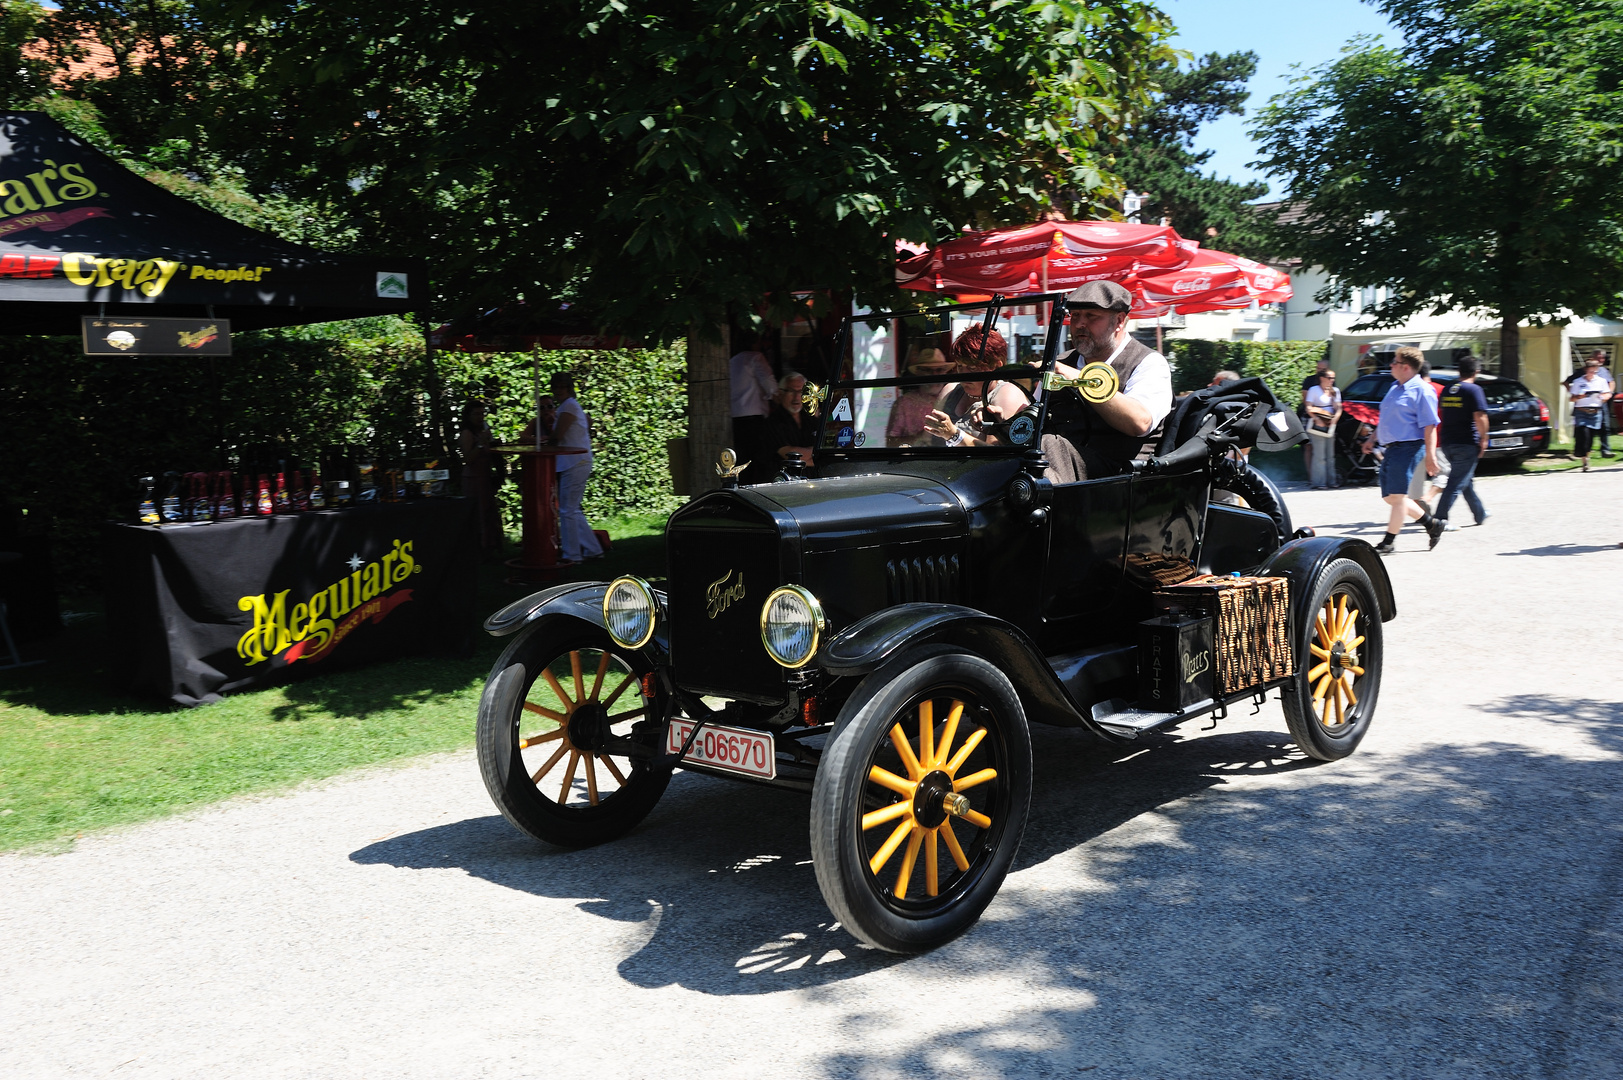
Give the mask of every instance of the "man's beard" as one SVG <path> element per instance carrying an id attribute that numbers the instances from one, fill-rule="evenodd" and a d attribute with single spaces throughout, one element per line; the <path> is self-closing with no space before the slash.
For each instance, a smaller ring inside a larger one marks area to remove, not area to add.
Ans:
<path id="1" fill-rule="evenodd" d="M 1114 349 L 1116 344 L 1114 332 L 1103 331 L 1103 337 L 1096 339 L 1090 332 L 1084 331 L 1076 336 L 1076 343 L 1078 351 L 1082 357 L 1090 360 L 1107 358 Z"/>

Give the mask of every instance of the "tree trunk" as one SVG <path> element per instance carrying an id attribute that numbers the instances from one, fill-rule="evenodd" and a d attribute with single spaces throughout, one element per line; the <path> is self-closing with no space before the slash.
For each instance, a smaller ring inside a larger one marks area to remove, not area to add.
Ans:
<path id="1" fill-rule="evenodd" d="M 1520 358 L 1519 353 L 1519 316 L 1511 312 L 1501 312 L 1499 377 L 1511 379 L 1519 379 Z"/>
<path id="2" fill-rule="evenodd" d="M 688 489 L 695 497 L 720 486 L 715 467 L 722 449 L 732 444 L 728 328 L 724 322 L 712 326 L 692 325 L 687 340 L 687 405 Z"/>

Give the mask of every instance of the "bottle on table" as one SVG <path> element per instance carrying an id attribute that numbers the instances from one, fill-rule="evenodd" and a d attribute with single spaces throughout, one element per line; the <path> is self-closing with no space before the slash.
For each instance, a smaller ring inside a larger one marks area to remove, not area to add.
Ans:
<path id="1" fill-rule="evenodd" d="M 163 524 L 174 523 L 182 520 L 183 509 L 182 504 L 182 478 L 180 472 L 171 470 L 164 473 L 164 486 L 160 513 Z"/>
<path id="2" fill-rule="evenodd" d="M 155 478 L 151 476 L 138 478 L 141 491 L 138 507 L 138 518 L 140 523 L 146 525 L 154 525 L 159 523 L 161 519 L 155 494 Z"/>

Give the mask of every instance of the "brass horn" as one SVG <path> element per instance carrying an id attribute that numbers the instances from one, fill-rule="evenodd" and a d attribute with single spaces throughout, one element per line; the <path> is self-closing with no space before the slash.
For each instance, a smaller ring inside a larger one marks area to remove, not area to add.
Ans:
<path id="1" fill-rule="evenodd" d="M 809 415 L 814 416 L 819 415 L 820 404 L 826 397 L 828 389 L 807 381 L 803 388 L 803 403 Z"/>
<path id="2" fill-rule="evenodd" d="M 1069 379 L 1056 372 L 1049 372 L 1043 376 L 1043 388 L 1050 392 L 1068 388 L 1076 388 L 1085 401 L 1096 404 L 1108 401 L 1120 391 L 1120 381 L 1115 369 L 1106 362 L 1092 362 L 1081 368 L 1077 376 Z"/>

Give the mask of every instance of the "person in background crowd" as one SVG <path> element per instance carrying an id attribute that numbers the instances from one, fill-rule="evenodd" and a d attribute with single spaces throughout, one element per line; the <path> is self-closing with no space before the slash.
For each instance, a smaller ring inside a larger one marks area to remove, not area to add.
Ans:
<path id="1" fill-rule="evenodd" d="M 1304 396 L 1304 405 L 1307 415 L 1306 428 L 1310 437 L 1307 448 L 1310 483 L 1316 489 L 1339 487 L 1335 466 L 1335 439 L 1336 429 L 1343 412 L 1341 392 L 1335 387 L 1335 372 L 1326 366 L 1318 374 L 1319 385 L 1308 389 Z"/>
<path id="2" fill-rule="evenodd" d="M 1609 444 L 1609 436 L 1612 431 L 1612 410 L 1603 407 L 1600 414 L 1601 426 L 1599 432 L 1599 452 L 1601 456 L 1609 458 L 1615 456 Z M 1615 400 L 1616 388 L 1616 380 L 1609 366 L 1610 358 L 1603 350 L 1595 350 L 1591 355 L 1591 359 L 1598 359 L 1600 365 L 1596 373 L 1600 377 L 1606 380 Z"/>
<path id="3" fill-rule="evenodd" d="M 1586 360 L 1584 373 L 1571 381 L 1568 388 L 1572 397 L 1575 451 L 1581 462 L 1582 471 L 1589 471 L 1588 459 L 1594 439 L 1601 427 L 1601 415 L 1607 402 L 1612 398 L 1612 385 L 1600 374 L 1601 358 L 1593 354 Z"/>
<path id="4" fill-rule="evenodd" d="M 459 425 L 458 448 L 463 463 L 462 488 L 463 495 L 473 500 L 480 548 L 488 554 L 500 553 L 502 541 L 502 530 L 496 496 L 494 469 L 497 459 L 490 449 L 494 442 L 486 417 L 486 397 L 475 396 L 464 406 Z"/>
<path id="5" fill-rule="evenodd" d="M 1215 373 L 1211 381 L 1208 385 L 1212 387 L 1220 386 L 1232 382 L 1237 382 L 1241 377 L 1238 372 L 1226 369 Z"/>
<path id="6" fill-rule="evenodd" d="M 1467 356 L 1456 360 L 1460 379 L 1445 390 L 1439 401 L 1439 450 L 1449 464 L 1447 485 L 1436 505 L 1435 516 L 1444 523 L 1444 531 L 1456 531 L 1457 527 L 1447 520 L 1456 495 L 1463 495 L 1477 526 L 1482 525 L 1489 516 L 1474 487 L 1474 476 L 1478 463 L 1488 446 L 1488 414 L 1485 394 L 1475 381 L 1481 365 L 1475 357 Z"/>
<path id="7" fill-rule="evenodd" d="M 556 402 L 551 394 L 539 396 L 536 403 L 537 414 L 522 430 L 517 444 L 522 446 L 539 446 L 548 444 L 556 421 Z M 540 437 L 538 442 L 537 436 L 538 429 Z"/>
<path id="8" fill-rule="evenodd" d="M 1298 408 L 1298 415 L 1311 438 L 1303 445 L 1304 465 L 1307 469 L 1310 479 L 1313 475 L 1313 450 L 1319 441 L 1311 437 L 1313 432 L 1306 400 L 1308 395 L 1320 386 L 1320 379 L 1328 371 L 1331 375 L 1331 386 L 1334 387 L 1335 376 L 1328 357 L 1322 356 L 1317 360 L 1315 373 L 1303 379 L 1301 385 L 1302 398 Z"/>
<path id="9" fill-rule="evenodd" d="M 1325 372 L 1332 371 L 1331 362 L 1327 356 L 1321 356 L 1316 363 L 1316 369 L 1313 374 L 1302 379 L 1301 390 L 1304 400 L 1308 392 L 1320 385 L 1319 380 Z M 1305 410 L 1302 415 L 1306 416 Z"/>
<path id="10" fill-rule="evenodd" d="M 581 508 L 582 496 L 592 470 L 591 434 L 588 417 L 576 399 L 573 376 L 560 372 L 552 377 L 550 388 L 558 403 L 550 441 L 557 447 L 583 449 L 583 454 L 559 454 L 556 459 L 561 547 L 562 565 L 575 565 L 583 560 L 602 557 L 603 550 Z"/>
<path id="11" fill-rule="evenodd" d="M 749 464 L 739 479 L 741 483 L 754 484 L 769 481 L 777 470 L 778 460 L 768 443 L 766 427 L 772 399 L 778 388 L 771 366 L 762 350 L 763 340 L 757 339 L 751 347 L 731 356 L 729 368 L 733 438 L 733 448 L 739 460 Z"/>
<path id="12" fill-rule="evenodd" d="M 798 456 L 807 468 L 813 464 L 813 446 L 817 420 L 803 412 L 803 396 L 806 378 L 798 373 L 790 371 L 779 382 L 779 390 L 774 399 L 771 412 L 767 420 L 767 443 L 775 450 L 774 459 L 779 462 L 791 456 Z"/>
<path id="13" fill-rule="evenodd" d="M 1416 469 L 1411 479 L 1409 497 L 1426 511 L 1432 511 L 1448 480 L 1450 468 L 1449 460 L 1439 454 L 1437 460 L 1438 471 L 1429 478 L 1424 470 Z M 1431 370 L 1429 363 L 1422 358 L 1419 370 L 1419 379 L 1430 387 L 1440 404 L 1445 385 L 1430 378 Z"/>
<path id="14" fill-rule="evenodd" d="M 1373 439 L 1385 448 L 1380 473 L 1382 498 L 1390 507 L 1387 533 L 1375 549 L 1382 554 L 1390 554 L 1406 518 L 1416 518 L 1429 535 L 1429 547 L 1434 549 L 1443 532 L 1443 524 L 1406 494 L 1418 463 L 1429 475 L 1438 472 L 1436 457 L 1438 413 L 1437 398 L 1426 381 L 1418 377 L 1423 358 L 1419 349 L 1407 346 L 1398 349 L 1390 370 L 1395 380 L 1381 402 L 1379 424 Z"/>

